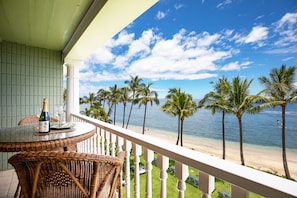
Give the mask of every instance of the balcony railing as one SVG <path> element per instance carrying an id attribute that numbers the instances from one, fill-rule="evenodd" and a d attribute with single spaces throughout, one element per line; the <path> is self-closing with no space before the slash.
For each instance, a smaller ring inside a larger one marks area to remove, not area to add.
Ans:
<path id="1" fill-rule="evenodd" d="M 146 163 L 145 167 L 146 175 L 146 183 L 145 194 L 147 198 L 152 198 L 152 162 L 154 159 L 154 154 L 157 154 L 157 166 L 160 170 L 160 197 L 165 198 L 169 189 L 166 188 L 167 178 L 167 170 L 169 167 L 169 159 L 175 160 L 175 176 L 177 179 L 177 185 L 176 185 L 178 196 L 180 198 L 184 197 L 185 189 L 186 186 L 185 181 L 189 175 L 188 168 L 189 167 L 199 170 L 199 188 L 202 193 L 203 198 L 211 197 L 211 194 L 215 188 L 215 178 L 231 183 L 231 197 L 240 198 L 245 198 L 249 197 L 249 192 L 253 192 L 265 197 L 273 197 L 278 198 L 297 197 L 297 182 L 292 181 L 247 167 L 243 166 L 224 160 L 207 155 L 196 151 L 171 144 L 162 141 L 148 136 L 125 129 L 78 114 L 71 114 L 73 121 L 80 122 L 87 122 L 96 126 L 97 132 L 95 136 L 83 142 L 78 145 L 78 151 L 85 152 L 110 155 L 115 156 L 117 151 L 126 150 L 126 158 L 124 166 L 125 178 L 125 197 L 131 197 L 130 187 L 131 166 L 134 166 L 134 194 L 132 197 L 140 198 L 140 175 L 139 162 L 142 155 Z M 130 163 L 130 155 L 134 155 L 134 165 Z"/>

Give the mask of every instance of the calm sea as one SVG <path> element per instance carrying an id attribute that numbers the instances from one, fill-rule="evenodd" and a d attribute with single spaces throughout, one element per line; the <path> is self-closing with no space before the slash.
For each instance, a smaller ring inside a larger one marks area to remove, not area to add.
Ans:
<path id="1" fill-rule="evenodd" d="M 277 125 L 277 120 L 281 121 L 281 108 L 279 107 L 262 110 L 264 111 L 253 115 L 244 113 L 243 118 L 243 142 L 245 143 L 257 145 L 277 147 L 281 147 L 281 126 Z M 221 140 L 222 133 L 221 126 L 221 119 L 222 115 L 220 111 L 215 114 L 213 116 L 209 110 L 200 109 L 192 116 L 184 120 L 184 134 L 201 137 Z M 148 106 L 146 122 L 146 128 L 153 129 L 157 129 L 170 132 L 177 134 L 177 117 L 172 117 L 160 110 L 161 105 L 164 104 L 165 100 L 161 100 L 159 105 Z M 288 104 L 286 112 L 286 144 L 288 149 L 297 149 L 297 104 Z M 231 114 L 226 114 L 225 119 L 225 125 L 226 141 L 239 142 L 239 132 L 238 121 L 235 115 Z M 129 125 L 142 126 L 143 120 L 144 110 L 143 106 L 139 108 L 134 105 Z M 117 107 L 116 124 L 121 126 L 123 113 L 123 105 L 118 103 Z M 126 110 L 126 122 L 129 113 L 130 105 Z"/>

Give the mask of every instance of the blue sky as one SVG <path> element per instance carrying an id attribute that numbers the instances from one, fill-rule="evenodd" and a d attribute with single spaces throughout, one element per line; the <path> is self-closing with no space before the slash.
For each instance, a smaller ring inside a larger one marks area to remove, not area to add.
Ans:
<path id="1" fill-rule="evenodd" d="M 116 84 L 120 87 L 125 86 L 124 81 L 129 80 L 131 76 L 138 76 L 143 79 L 145 83 L 152 82 L 152 88 L 158 92 L 160 98 L 164 98 L 170 88 L 180 88 L 187 93 L 192 94 L 193 98 L 200 98 L 213 89 L 212 81 L 216 82 L 218 78 L 225 76 L 230 80 L 235 76 L 240 76 L 249 80 L 254 79 L 249 93 L 254 94 L 263 88 L 258 81 L 259 76 L 268 76 L 271 68 L 279 68 L 283 63 L 288 66 L 297 65 L 297 0 L 160 0 L 155 5 L 116 35 L 84 61 L 84 67 L 80 69 L 80 96 L 88 95 L 89 91 L 95 93 L 101 88 L 105 89 Z"/>

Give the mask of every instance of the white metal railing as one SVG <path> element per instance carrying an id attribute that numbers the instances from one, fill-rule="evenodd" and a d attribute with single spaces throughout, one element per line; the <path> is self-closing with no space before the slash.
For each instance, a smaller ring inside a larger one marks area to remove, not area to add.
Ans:
<path id="1" fill-rule="evenodd" d="M 146 185 L 145 194 L 147 198 L 152 198 L 152 163 L 154 156 L 154 152 L 157 153 L 157 165 L 160 170 L 160 197 L 165 198 L 167 194 L 166 184 L 167 180 L 167 171 L 169 164 L 169 159 L 175 160 L 175 175 L 177 179 L 178 198 L 183 198 L 185 190 L 185 181 L 189 175 L 188 170 L 188 166 L 199 170 L 199 189 L 201 190 L 203 198 L 210 198 L 212 193 L 215 188 L 215 178 L 231 183 L 231 196 L 237 198 L 245 198 L 249 197 L 249 192 L 253 192 L 265 197 L 286 198 L 297 197 L 297 182 L 292 181 L 247 167 L 243 166 L 224 160 L 207 155 L 196 151 L 171 144 L 148 136 L 125 129 L 78 114 L 72 114 L 72 120 L 78 122 L 87 122 L 96 126 L 97 130 L 96 135 L 78 145 L 78 150 L 82 152 L 88 152 L 115 156 L 117 151 L 126 150 L 126 159 L 130 159 L 130 152 L 134 155 L 134 198 L 140 198 L 140 182 L 139 161 L 142 154 L 146 162 Z M 125 197 L 131 197 L 130 186 L 130 160 L 125 160 L 125 183 L 126 193 Z"/>

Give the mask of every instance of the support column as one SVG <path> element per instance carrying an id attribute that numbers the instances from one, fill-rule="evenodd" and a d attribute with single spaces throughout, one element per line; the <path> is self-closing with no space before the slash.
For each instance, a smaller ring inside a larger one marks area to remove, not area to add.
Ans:
<path id="1" fill-rule="evenodd" d="M 66 116 L 66 120 L 67 122 L 71 121 L 70 118 L 70 114 L 73 113 L 79 113 L 80 109 L 79 104 L 79 68 L 82 64 L 83 63 L 82 61 L 74 60 L 65 60 L 65 65 L 67 68 L 67 93 Z"/>

